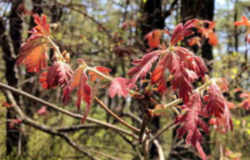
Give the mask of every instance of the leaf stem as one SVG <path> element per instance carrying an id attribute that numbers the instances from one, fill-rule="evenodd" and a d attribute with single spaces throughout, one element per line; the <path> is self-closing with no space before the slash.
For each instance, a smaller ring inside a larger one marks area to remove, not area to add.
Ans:
<path id="1" fill-rule="evenodd" d="M 169 103 L 164 105 L 163 108 L 157 109 L 152 110 L 152 113 L 159 113 L 170 107 L 175 106 L 183 102 L 181 98 L 179 98 Z M 201 86 L 197 88 L 193 91 L 198 92 L 199 92 L 199 93 L 206 89 L 210 84 L 211 86 L 211 83 L 216 82 L 216 79 L 214 78 L 209 80 Z"/>

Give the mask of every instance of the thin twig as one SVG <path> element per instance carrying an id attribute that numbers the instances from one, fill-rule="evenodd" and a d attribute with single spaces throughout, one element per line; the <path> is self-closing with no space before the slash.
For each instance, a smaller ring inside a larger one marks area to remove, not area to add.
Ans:
<path id="1" fill-rule="evenodd" d="M 150 142 L 153 141 L 163 134 L 164 132 L 169 130 L 170 128 L 174 128 L 176 125 L 174 122 L 170 124 L 159 130 L 150 140 Z"/>
<path id="2" fill-rule="evenodd" d="M 95 97 L 95 100 L 99 103 L 102 108 L 112 116 L 122 124 L 127 127 L 133 131 L 137 133 L 141 132 L 140 131 L 139 129 L 134 127 L 135 126 L 132 126 L 122 119 L 111 110 L 97 97 Z"/>
<path id="3" fill-rule="evenodd" d="M 49 134 L 61 137 L 62 138 L 71 146 L 75 149 L 79 151 L 87 156 L 91 159 L 94 160 L 98 160 L 98 159 L 93 157 L 86 149 L 82 149 L 67 136 L 66 135 L 56 131 L 56 130 L 47 126 L 43 124 L 39 124 L 39 123 L 26 116 L 24 113 L 16 103 L 16 102 L 11 92 L 7 91 L 6 92 L 6 96 L 7 94 L 8 98 L 12 104 L 12 106 L 16 112 L 17 112 L 20 117 L 20 120 L 25 124 L 27 124 L 33 127 L 34 128 L 38 129 Z"/>
<path id="4" fill-rule="evenodd" d="M 80 119 L 82 119 L 82 115 L 74 113 L 71 112 L 62 108 L 61 108 L 54 104 L 48 102 L 42 99 L 32 95 L 28 93 L 10 86 L 6 84 L 0 82 L 0 88 L 6 89 L 16 93 L 20 95 L 24 96 L 32 100 L 47 106 L 48 107 L 54 110 L 69 116 L 73 118 Z M 99 125 L 101 125 L 111 129 L 122 133 L 130 136 L 136 139 L 138 139 L 137 136 L 132 133 L 125 130 L 109 123 L 104 122 L 93 118 L 87 117 L 86 121 L 98 124 Z"/>

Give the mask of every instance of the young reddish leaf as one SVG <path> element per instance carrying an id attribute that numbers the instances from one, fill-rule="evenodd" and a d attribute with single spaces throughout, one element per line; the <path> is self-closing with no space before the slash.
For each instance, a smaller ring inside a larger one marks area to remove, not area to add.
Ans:
<path id="1" fill-rule="evenodd" d="M 63 102 L 67 104 L 70 98 L 70 94 L 71 94 L 73 90 L 77 88 L 77 100 L 76 105 L 79 110 L 81 105 L 82 100 L 84 100 L 86 104 L 85 112 L 82 119 L 82 121 L 83 123 L 86 119 L 91 107 L 92 95 L 91 87 L 87 84 L 88 77 L 84 71 L 85 68 L 84 65 L 80 65 L 76 70 L 74 73 L 70 83 L 66 86 L 64 87 L 63 92 Z"/>
<path id="2" fill-rule="evenodd" d="M 218 41 L 218 39 L 215 33 L 214 32 L 210 32 L 208 36 L 209 42 L 209 44 L 213 46 L 217 45 Z"/>
<path id="3" fill-rule="evenodd" d="M 174 56 L 170 53 L 167 53 L 160 59 L 151 75 L 151 83 L 153 84 L 157 84 L 158 86 L 158 91 L 163 94 L 166 90 L 166 83 L 165 72 L 168 66 L 170 68 L 171 66 L 171 69 L 174 73 L 175 68 L 172 68 L 175 66 L 172 64 L 176 62 L 174 58 L 170 56 Z"/>
<path id="4" fill-rule="evenodd" d="M 174 90 L 178 90 L 179 94 L 179 98 L 180 97 L 183 99 L 184 103 L 188 102 L 190 93 L 192 93 L 192 82 L 198 78 L 197 74 L 194 72 L 185 68 L 183 64 L 181 64 L 180 69 L 174 73 L 174 78 L 171 82 Z"/>
<path id="5" fill-rule="evenodd" d="M 223 113 L 225 108 L 226 102 L 226 100 L 224 98 L 217 85 L 211 85 L 208 89 L 207 94 L 204 98 L 205 102 L 207 102 L 206 108 L 209 114 L 214 116 L 217 117 L 221 117 L 221 116 Z"/>
<path id="6" fill-rule="evenodd" d="M 250 92 L 245 92 L 241 93 L 240 97 L 242 98 L 246 98 L 240 103 L 240 106 L 247 110 L 250 110 Z"/>
<path id="7" fill-rule="evenodd" d="M 180 41 L 184 39 L 184 35 L 183 31 L 184 29 L 183 28 L 183 24 L 181 23 L 177 25 L 174 30 L 173 33 L 171 40 L 171 45 L 175 45 Z"/>
<path id="8" fill-rule="evenodd" d="M 180 128 L 177 129 L 177 134 L 180 138 L 187 134 L 186 138 L 186 142 L 187 144 L 191 144 L 196 148 L 200 155 L 203 160 L 207 160 L 206 155 L 203 150 L 200 143 L 201 143 L 202 139 L 202 135 L 200 131 L 200 128 L 207 133 L 208 133 L 209 130 L 208 127 L 205 122 L 200 119 L 201 114 L 202 116 L 201 109 L 202 105 L 201 101 L 200 96 L 198 93 L 194 93 L 194 94 L 190 96 L 190 100 L 184 107 L 184 108 L 186 111 L 186 113 L 185 114 L 178 117 L 176 121 L 176 123 L 181 125 Z"/>
<path id="9" fill-rule="evenodd" d="M 95 81 L 98 79 L 103 80 L 104 78 L 96 73 L 92 71 L 89 71 L 88 74 L 90 76 L 90 80 L 94 82 Z M 95 69 L 100 72 L 106 75 L 110 75 L 109 74 L 111 71 L 111 69 L 101 66 L 96 66 Z"/>
<path id="10" fill-rule="evenodd" d="M 244 16 L 243 15 L 241 21 L 236 21 L 235 24 L 237 26 L 245 26 L 250 27 L 250 20 L 249 20 Z"/>
<path id="11" fill-rule="evenodd" d="M 120 77 L 116 77 L 118 78 L 114 78 L 112 81 L 108 91 L 109 92 L 109 96 L 112 98 L 116 95 L 125 97 L 125 99 L 128 95 L 130 87 L 131 88 L 129 83 L 130 81 L 128 79 Z"/>
<path id="12" fill-rule="evenodd" d="M 188 45 L 192 47 L 193 46 L 197 45 L 199 48 L 201 45 L 201 38 L 196 36 L 197 37 L 193 37 L 189 39 L 188 40 Z"/>
<path id="13" fill-rule="evenodd" d="M 2 105 L 1 103 L 2 107 L 6 107 L 7 108 L 12 107 L 12 104 L 11 104 L 6 101 L 4 101 L 3 103 L 2 101 Z"/>
<path id="14" fill-rule="evenodd" d="M 214 118 L 210 119 L 209 124 L 212 125 L 213 125 L 213 126 L 216 130 L 220 132 L 225 133 L 229 130 L 232 130 L 233 129 L 233 125 L 231 119 L 226 118 L 229 116 L 230 116 L 230 112 L 228 106 L 225 110 L 224 115 L 220 117 L 212 117 Z"/>
<path id="15" fill-rule="evenodd" d="M 184 67 L 188 69 L 193 71 L 194 72 L 200 77 L 204 77 L 205 74 L 208 70 L 204 62 L 200 57 L 196 56 L 189 50 L 185 48 L 181 47 L 175 47 L 174 49 L 176 53 L 180 58 L 183 63 L 184 63 Z"/>
<path id="16" fill-rule="evenodd" d="M 165 74 L 164 74 L 166 67 L 165 67 L 162 65 L 157 65 L 157 66 L 154 70 L 151 77 L 151 82 L 152 84 L 156 83 L 158 86 L 158 91 L 163 94 L 166 90 L 167 89 L 166 86 Z"/>
<path id="17" fill-rule="evenodd" d="M 22 122 L 22 120 L 17 118 L 18 119 L 16 119 L 11 120 L 10 124 L 9 122 L 8 125 L 10 128 L 14 128 L 14 127 Z"/>
<path id="18" fill-rule="evenodd" d="M 47 17 L 44 15 L 43 14 L 40 18 L 38 14 L 35 14 L 33 15 L 34 21 L 36 25 L 32 30 L 31 33 L 36 35 L 45 36 L 49 36 L 50 34 L 50 26 L 47 22 Z"/>
<path id="19" fill-rule="evenodd" d="M 136 65 L 136 66 L 130 69 L 128 73 L 129 75 L 133 76 L 132 81 L 131 79 L 131 83 L 135 83 L 139 78 L 144 78 L 148 72 L 149 72 L 151 68 L 153 63 L 157 60 L 159 56 L 162 52 L 162 50 L 156 50 L 158 51 L 154 51 L 149 53 L 145 55 L 140 59 L 134 61 L 133 64 Z"/>
<path id="20" fill-rule="evenodd" d="M 157 48 L 159 47 L 161 38 L 164 33 L 170 34 L 169 33 L 167 30 L 163 30 L 157 29 L 155 30 L 154 30 L 148 33 L 145 37 L 145 39 L 147 39 L 149 47 L 152 49 Z"/>
<path id="21" fill-rule="evenodd" d="M 91 106 L 92 95 L 90 86 L 87 83 L 87 75 L 84 73 L 81 77 L 80 83 L 77 93 L 77 101 L 76 106 L 77 104 L 78 109 L 80 109 L 81 102 L 83 99 L 86 103 L 86 104 L 85 112 L 82 119 L 82 123 L 84 123 L 90 110 Z"/>
<path id="22" fill-rule="evenodd" d="M 192 32 L 191 28 L 193 27 L 197 20 L 196 19 L 192 19 L 192 20 L 187 21 L 184 25 L 181 23 L 176 26 L 173 32 L 171 39 L 171 45 L 175 45 L 180 41 L 184 39 L 184 37 L 189 36 L 194 33 Z"/>
<path id="23" fill-rule="evenodd" d="M 215 22 L 206 20 L 200 20 L 198 21 L 197 21 L 196 25 L 195 25 L 198 30 L 198 32 L 202 34 L 202 36 L 203 36 L 208 39 L 209 44 L 212 45 L 217 45 L 218 41 L 217 37 L 214 31 L 215 26 Z"/>
<path id="24" fill-rule="evenodd" d="M 246 26 L 247 27 L 247 31 L 245 39 L 247 43 L 250 43 L 250 20 L 249 20 L 244 16 L 242 16 L 242 20 L 240 21 L 236 21 L 235 24 L 237 26 Z"/>
<path id="25" fill-rule="evenodd" d="M 28 72 L 39 72 L 43 69 L 47 67 L 47 58 L 48 60 L 47 53 L 48 49 L 47 45 L 44 41 L 44 40 L 38 37 L 34 37 L 34 39 L 30 39 L 25 43 L 22 45 L 20 51 L 19 56 L 17 59 L 17 63 L 18 65 L 23 64 L 26 66 Z"/>
<path id="26" fill-rule="evenodd" d="M 38 115 L 46 115 L 47 114 L 47 110 L 46 106 L 42 106 L 37 112 Z"/>
<path id="27" fill-rule="evenodd" d="M 233 128 L 232 123 L 230 112 L 230 111 L 227 105 L 227 102 L 223 96 L 219 88 L 216 84 L 212 84 L 208 89 L 207 94 L 204 98 L 204 100 L 206 103 L 205 110 L 208 114 L 209 116 L 213 116 L 218 119 L 218 126 L 223 126 L 225 130 L 225 131 L 230 130 Z"/>
<path id="28" fill-rule="evenodd" d="M 40 18 L 38 15 L 34 15 L 34 20 L 36 24 L 36 25 L 32 30 L 31 32 L 32 34 L 25 43 L 21 46 L 19 56 L 17 59 L 17 64 L 24 64 L 26 67 L 28 72 L 39 72 L 43 69 L 47 67 L 47 61 L 48 57 L 47 56 L 48 46 L 47 41 L 45 37 L 48 37 L 50 34 L 49 24 L 47 23 L 46 16 L 42 15 Z"/>
<path id="29" fill-rule="evenodd" d="M 47 81 L 48 75 L 47 77 L 48 73 L 47 70 L 46 72 L 42 72 L 39 77 L 39 82 L 41 83 L 42 87 L 42 88 L 47 89 L 48 89 L 48 85 Z"/>
<path id="30" fill-rule="evenodd" d="M 46 75 L 46 73 L 46 72 L 41 75 L 43 77 L 40 77 L 40 82 L 42 82 L 44 87 L 51 88 L 52 88 L 58 85 L 63 86 L 67 85 L 71 79 L 72 75 L 72 71 L 73 72 L 71 68 L 68 64 L 65 63 L 60 61 L 56 61 L 51 67 L 50 66 Z M 46 79 L 45 77 L 46 76 Z"/>
<path id="31" fill-rule="evenodd" d="M 163 94 L 166 89 L 165 83 L 165 75 L 164 75 L 166 68 L 167 68 L 174 78 L 171 82 L 174 90 L 178 90 L 179 91 L 179 95 L 186 103 L 188 100 L 189 95 L 192 91 L 192 82 L 193 82 L 200 77 L 204 77 L 204 76 L 207 71 L 205 64 L 201 58 L 194 55 L 192 52 L 185 48 L 181 47 L 173 47 L 171 52 L 167 53 L 161 57 L 152 74 L 151 79 L 151 81 L 154 85 L 154 83 L 158 84 L 158 90 L 162 92 Z"/>

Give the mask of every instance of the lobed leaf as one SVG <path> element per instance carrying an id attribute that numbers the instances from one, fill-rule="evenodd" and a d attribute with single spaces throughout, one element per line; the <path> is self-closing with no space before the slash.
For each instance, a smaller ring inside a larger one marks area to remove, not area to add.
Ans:
<path id="1" fill-rule="evenodd" d="M 44 41 L 44 39 L 40 37 L 33 37 L 32 39 L 28 39 L 28 41 L 21 46 L 19 55 L 16 62 L 18 65 L 23 64 L 25 65 L 28 72 L 39 72 L 43 69 L 47 67 L 47 62 L 48 58 L 47 54 L 48 48 L 46 41 Z"/>
<path id="2" fill-rule="evenodd" d="M 186 113 L 178 117 L 176 121 L 176 124 L 180 124 L 181 125 L 180 128 L 177 129 L 177 133 L 178 137 L 183 137 L 186 133 L 186 143 L 189 144 L 193 145 L 196 148 L 200 155 L 203 160 L 205 160 L 207 159 L 206 155 L 203 150 L 201 144 L 202 139 L 202 135 L 200 131 L 200 129 L 207 133 L 209 132 L 209 129 L 206 123 L 200 119 L 201 114 L 202 116 L 201 108 L 202 110 L 202 106 L 201 99 L 199 93 L 194 93 L 190 96 L 190 100 L 184 107 L 184 108 L 186 111 Z"/>
<path id="3" fill-rule="evenodd" d="M 152 66 L 152 65 L 158 58 L 163 51 L 162 50 L 158 50 L 149 53 L 145 55 L 140 59 L 134 61 L 133 64 L 136 65 L 136 66 L 130 69 L 128 73 L 131 76 L 133 76 L 131 80 L 131 83 L 135 83 L 139 78 L 145 78 L 146 75 L 150 70 Z"/>
<path id="4" fill-rule="evenodd" d="M 131 82 L 128 79 L 120 77 L 116 77 L 118 78 L 114 78 L 112 81 L 108 91 L 109 92 L 109 96 L 112 98 L 116 95 L 125 97 L 125 99 L 128 95 L 130 87 L 131 88 L 129 83 Z"/>
<path id="5" fill-rule="evenodd" d="M 72 76 L 72 72 L 73 72 L 71 68 L 68 64 L 61 61 L 55 61 L 51 67 L 49 67 L 48 72 L 41 74 L 40 79 L 41 84 L 42 82 L 43 87 L 49 89 L 47 88 L 52 88 L 58 86 L 58 85 L 63 86 L 67 85 L 70 81 Z"/>

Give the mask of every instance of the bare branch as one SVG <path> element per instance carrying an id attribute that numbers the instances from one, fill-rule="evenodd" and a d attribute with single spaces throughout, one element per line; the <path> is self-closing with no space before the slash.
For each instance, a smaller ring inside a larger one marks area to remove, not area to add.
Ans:
<path id="1" fill-rule="evenodd" d="M 62 108 L 61 108 L 54 104 L 48 102 L 40 98 L 34 96 L 28 93 L 10 86 L 6 84 L 0 82 L 0 88 L 6 89 L 18 94 L 26 97 L 32 100 L 47 106 L 48 107 L 54 110 L 69 116 L 78 119 L 82 119 L 82 115 L 74 113 L 71 112 Z M 101 125 L 108 128 L 122 133 L 130 136 L 136 139 L 138 139 L 137 136 L 132 133 L 125 130 L 114 125 L 98 120 L 93 118 L 87 117 L 86 121 L 91 122 L 96 124 Z"/>
<path id="2" fill-rule="evenodd" d="M 137 133 L 141 132 L 140 131 L 139 129 L 132 126 L 122 119 L 108 108 L 99 98 L 95 97 L 95 100 L 99 103 L 102 108 L 112 116 L 122 124 L 127 127 L 133 131 Z"/>

